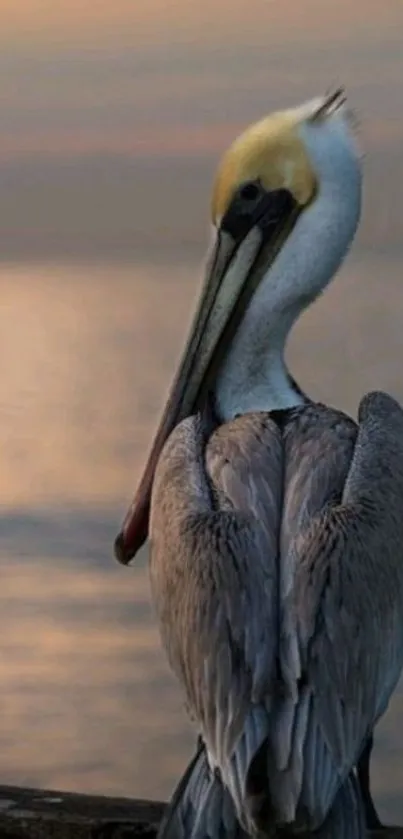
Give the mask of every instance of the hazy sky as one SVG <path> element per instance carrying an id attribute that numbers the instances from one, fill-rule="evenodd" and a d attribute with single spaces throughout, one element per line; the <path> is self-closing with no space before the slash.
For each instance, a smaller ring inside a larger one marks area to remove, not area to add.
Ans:
<path id="1" fill-rule="evenodd" d="M 378 223 L 390 231 L 403 182 L 400 178 L 400 151 L 402 147 L 403 7 L 401 0 L 341 0 L 331 3 L 315 0 L 230 0 L 195 2 L 187 0 L 110 0 L 87 5 L 78 0 L 32 0 L 24 5 L 0 2 L 2 24 L 0 36 L 0 220 L 0 253 L 4 259 L 35 258 L 130 257 L 159 236 L 162 246 L 201 243 L 204 239 L 210 183 L 217 157 L 240 129 L 272 108 L 292 104 L 343 81 L 362 118 L 365 146 L 370 153 L 368 182 L 371 195 L 386 190 L 373 215 L 370 240 Z"/>
<path id="2" fill-rule="evenodd" d="M 132 47 L 149 44 L 195 42 L 208 44 L 215 41 L 222 46 L 225 35 L 233 42 L 244 43 L 268 42 L 265 32 L 280 35 L 290 41 L 294 38 L 312 43 L 320 35 L 326 34 L 329 41 L 339 38 L 375 36 L 397 26 L 402 19 L 401 0 L 360 0 L 353 5 L 347 0 L 340 0 L 336 3 L 325 3 L 321 0 L 302 0 L 298 4 L 291 0 L 285 0 L 281 3 L 270 0 L 230 0 L 223 0 L 218 4 L 213 0 L 205 0 L 202 4 L 187 0 L 150 0 L 134 3 L 130 0 L 117 0 L 113 3 L 103 0 L 88 6 L 78 0 L 58 0 L 57 4 L 49 0 L 30 0 L 23 8 L 11 0 L 1 0 L 2 39 L 23 45 L 66 46 L 68 41 L 72 44 L 108 45 L 115 42 L 119 47 L 123 41 Z"/>

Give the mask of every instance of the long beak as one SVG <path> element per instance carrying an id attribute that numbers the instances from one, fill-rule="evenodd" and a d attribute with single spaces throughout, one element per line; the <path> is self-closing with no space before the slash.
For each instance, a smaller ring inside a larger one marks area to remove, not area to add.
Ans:
<path id="1" fill-rule="evenodd" d="M 157 464 L 164 443 L 176 425 L 199 408 L 205 393 L 213 387 L 215 374 L 254 292 L 291 230 L 301 209 L 287 190 L 277 190 L 269 193 L 265 192 L 258 209 L 246 221 L 230 210 L 223 219 L 217 237 L 213 253 L 207 268 L 206 279 L 187 343 L 137 492 L 114 544 L 115 556 L 119 562 L 127 565 L 147 539 L 152 485 Z"/>

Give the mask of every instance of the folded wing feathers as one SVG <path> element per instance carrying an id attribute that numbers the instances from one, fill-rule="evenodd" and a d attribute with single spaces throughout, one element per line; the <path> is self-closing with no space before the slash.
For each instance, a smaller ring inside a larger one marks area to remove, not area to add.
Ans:
<path id="1" fill-rule="evenodd" d="M 249 768 L 259 749 L 267 744 L 268 791 L 280 822 L 309 820 L 309 827 L 318 829 L 318 839 L 362 837 L 362 817 L 355 782 L 349 775 L 370 728 L 387 703 L 403 659 L 403 606 L 396 606 L 396 592 L 391 593 L 391 608 L 371 614 L 372 592 L 367 591 L 363 571 L 381 551 L 385 521 L 398 536 L 396 551 L 403 545 L 403 502 L 389 521 L 387 509 L 376 528 L 361 512 L 367 501 L 372 511 L 382 452 L 369 475 L 359 470 L 366 442 L 354 423 L 339 412 L 313 404 L 295 412 L 282 435 L 267 415 L 248 415 L 218 429 L 209 440 L 205 456 L 207 473 L 214 489 L 215 505 L 196 537 L 208 540 L 196 549 L 195 533 L 187 551 L 194 563 L 198 555 L 214 569 L 211 596 L 200 620 L 200 636 L 193 640 L 204 656 L 196 678 L 194 658 L 186 676 L 191 703 L 201 724 L 211 766 L 218 767 L 239 819 L 247 825 L 246 788 Z M 195 788 L 199 802 L 202 797 L 211 822 L 198 810 L 198 821 L 191 839 L 201 836 L 216 839 L 217 812 L 223 813 L 222 794 L 212 775 L 208 783 L 199 781 Z M 401 496 L 403 500 L 403 414 L 397 420 Z M 395 480 L 391 470 L 385 469 L 383 492 L 391 498 L 389 482 Z M 364 480 L 370 484 L 369 496 L 359 496 Z M 228 798 L 224 807 L 228 824 L 233 816 Z M 403 593 L 402 574 L 396 576 L 396 590 Z M 344 810 L 350 814 L 350 827 L 345 820 Z M 384 645 L 390 633 L 389 650 Z"/>

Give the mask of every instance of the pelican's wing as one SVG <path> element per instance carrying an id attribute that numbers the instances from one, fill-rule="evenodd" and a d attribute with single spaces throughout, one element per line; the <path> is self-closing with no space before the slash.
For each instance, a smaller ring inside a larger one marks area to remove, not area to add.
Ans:
<path id="1" fill-rule="evenodd" d="M 321 520 L 322 514 L 340 504 L 353 458 L 358 432 L 357 424 L 343 413 L 319 404 L 309 403 L 301 408 L 291 412 L 284 429 L 284 487 L 280 544 L 280 590 L 279 594 L 281 617 L 280 655 L 282 675 L 288 687 L 290 695 L 295 698 L 296 684 L 301 675 L 300 648 L 296 629 L 295 590 L 296 571 L 299 567 L 301 540 L 304 545 L 308 529 Z M 314 579 L 322 572 L 321 545 L 318 540 L 316 546 L 318 553 Z"/>
<path id="2" fill-rule="evenodd" d="M 205 449 L 203 423 L 199 417 L 182 422 L 168 440 L 158 466 L 153 491 L 151 522 L 151 581 L 160 619 L 163 637 L 172 666 L 185 686 L 189 706 L 201 729 L 212 767 L 219 766 L 240 815 L 243 805 L 246 775 L 252 759 L 267 736 L 269 715 L 276 685 L 278 638 L 278 544 L 282 491 L 282 447 L 280 430 L 266 414 L 256 414 L 240 418 L 220 428 L 213 434 Z"/>
<path id="3" fill-rule="evenodd" d="M 361 402 L 357 438 L 351 422 L 340 414 L 319 406 L 308 408 L 288 426 L 285 441 L 286 462 L 284 512 L 281 543 L 282 644 L 281 663 L 291 698 L 282 708 L 277 729 L 277 762 L 284 768 L 291 763 L 295 752 L 302 754 L 302 802 L 308 808 L 318 807 L 326 812 L 339 779 L 346 777 L 378 717 L 384 710 L 399 676 L 403 661 L 403 412 L 394 400 L 380 392 L 367 395 Z M 295 725 L 300 707 L 308 705 L 306 724 L 298 742 Z"/>
<path id="4" fill-rule="evenodd" d="M 204 737 L 210 768 L 218 767 L 246 831 L 272 806 L 277 817 L 289 822 L 308 813 L 311 827 L 320 826 L 355 761 L 365 738 L 387 702 L 400 670 L 403 646 L 403 562 L 399 562 L 403 543 L 403 413 L 393 400 L 381 394 L 368 396 L 360 405 L 359 428 L 342 414 L 315 405 L 294 411 L 282 432 L 267 414 L 246 415 L 218 429 L 206 445 L 202 419 L 193 417 L 180 424 L 170 437 L 159 462 L 154 483 L 151 522 L 151 578 L 163 636 L 172 666 L 185 686 L 188 703 Z"/>
<path id="5" fill-rule="evenodd" d="M 229 793 L 223 785 L 220 779 L 212 774 L 208 765 L 204 743 L 199 743 L 196 752 L 174 792 L 170 802 L 166 809 L 158 830 L 157 839 L 219 839 L 224 835 L 228 839 L 246 839 L 246 835 L 237 821 L 234 806 Z"/>

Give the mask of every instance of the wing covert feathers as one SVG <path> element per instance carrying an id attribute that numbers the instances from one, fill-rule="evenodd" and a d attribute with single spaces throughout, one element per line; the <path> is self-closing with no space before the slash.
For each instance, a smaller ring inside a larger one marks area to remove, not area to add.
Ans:
<path id="1" fill-rule="evenodd" d="M 188 833 L 188 837 L 215 839 L 215 830 L 225 810 L 251 834 L 268 837 L 274 824 L 317 829 L 320 839 L 362 837 L 360 796 L 351 773 L 365 741 L 388 702 L 403 665 L 403 414 L 396 402 L 384 394 L 374 392 L 361 401 L 358 426 L 341 412 L 311 403 L 291 411 L 281 428 L 265 413 L 244 415 L 217 429 L 206 442 L 202 417 L 192 417 L 180 424 L 168 440 L 158 465 L 153 492 L 151 523 L 151 580 L 164 643 L 173 669 L 184 686 L 188 706 L 199 727 L 205 747 L 192 768 L 178 811 L 188 813 L 192 829 L 211 813 L 210 833 Z"/>

